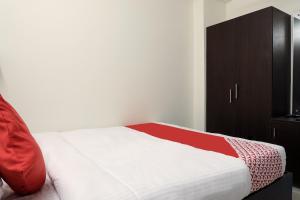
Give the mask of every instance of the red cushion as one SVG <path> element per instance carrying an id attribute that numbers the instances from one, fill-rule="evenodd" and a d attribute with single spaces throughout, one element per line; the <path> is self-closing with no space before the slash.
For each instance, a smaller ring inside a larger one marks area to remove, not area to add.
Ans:
<path id="1" fill-rule="evenodd" d="M 4 100 L 0 94 L 0 177 L 17 193 L 21 195 L 25 195 L 33 193 L 39 190 L 43 185 L 45 181 L 46 175 L 44 160 L 40 149 L 33 137 L 31 135 L 25 123 L 11 105 Z"/>

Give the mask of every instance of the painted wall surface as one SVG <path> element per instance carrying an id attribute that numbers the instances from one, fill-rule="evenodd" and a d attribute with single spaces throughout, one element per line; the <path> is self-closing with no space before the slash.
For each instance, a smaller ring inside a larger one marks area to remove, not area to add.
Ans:
<path id="1" fill-rule="evenodd" d="M 194 122 L 193 124 L 194 128 L 201 130 L 206 130 L 206 27 L 225 20 L 225 3 L 221 1 L 217 0 L 195 0 L 194 3 L 194 107 L 193 105 L 194 111 Z"/>
<path id="2" fill-rule="evenodd" d="M 194 0 L 194 34 L 193 41 L 194 47 L 193 51 L 194 53 L 193 62 L 194 60 L 193 87 L 193 128 L 199 129 L 201 130 L 205 130 L 205 109 L 206 111 L 205 104 L 206 89 L 205 78 L 205 45 L 204 47 L 205 41 L 205 30 L 204 28 L 205 24 L 204 13 L 205 9 L 203 0 Z"/>
<path id="3" fill-rule="evenodd" d="M 204 15 L 205 21 L 205 27 L 207 27 L 226 20 L 226 4 L 224 1 L 216 0 L 206 0 L 204 1 L 205 11 Z"/>
<path id="4" fill-rule="evenodd" d="M 160 121 L 193 127 L 194 103 L 194 72 L 203 73 L 204 65 L 200 64 L 199 69 L 195 70 L 194 55 L 199 56 L 197 60 L 203 60 L 203 34 L 196 48 L 194 44 L 195 25 L 194 16 L 194 0 L 98 0 L 29 0 L 25 1 L 13 0 L 2 0 L 0 4 L 0 89 L 2 95 L 16 107 L 33 132 L 110 126 L 151 121 Z M 198 83 L 201 91 L 200 101 L 204 100 L 202 73 Z M 203 115 L 203 102 L 199 102 L 201 109 L 194 111 Z M 202 21 L 197 27 L 197 31 L 201 32 L 203 26 Z M 194 48 L 199 49 L 199 55 L 194 53 Z M 203 128 L 202 122 L 196 127 Z"/>
<path id="5" fill-rule="evenodd" d="M 286 12 L 290 14 L 294 14 L 298 11 L 300 11 L 300 1 L 298 0 L 233 0 L 229 2 L 228 2 L 226 6 L 226 17 L 227 19 L 231 19 L 251 12 L 261 9 L 266 7 L 273 6 Z"/>

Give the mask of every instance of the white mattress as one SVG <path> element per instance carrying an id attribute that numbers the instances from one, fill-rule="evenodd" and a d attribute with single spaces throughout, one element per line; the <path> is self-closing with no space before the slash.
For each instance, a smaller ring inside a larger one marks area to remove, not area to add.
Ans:
<path id="1" fill-rule="evenodd" d="M 46 185 L 40 193 L 23 199 L 27 200 L 32 199 L 54 200 L 58 199 L 67 200 L 97 199 L 106 200 L 222 200 L 240 200 L 249 195 L 251 186 L 250 175 L 248 168 L 242 160 L 221 154 L 194 148 L 189 146 L 155 138 L 146 134 L 141 134 L 134 130 L 123 127 L 115 127 L 102 129 L 82 130 L 58 133 L 59 132 L 36 134 L 35 137 L 42 149 L 45 159 L 49 177 Z M 285 166 L 285 151 L 281 146 L 271 145 L 280 152 Z M 14 195 L 9 199 L 17 199 Z"/>

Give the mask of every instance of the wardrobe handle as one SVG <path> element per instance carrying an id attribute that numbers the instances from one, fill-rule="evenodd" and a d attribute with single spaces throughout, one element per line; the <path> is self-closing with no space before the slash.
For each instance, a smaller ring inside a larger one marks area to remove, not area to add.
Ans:
<path id="1" fill-rule="evenodd" d="M 273 139 L 276 139 L 276 128 L 273 128 Z"/>
<path id="2" fill-rule="evenodd" d="M 231 105 L 232 101 L 232 89 L 230 89 L 229 92 L 229 102 Z"/>
<path id="3" fill-rule="evenodd" d="M 238 100 L 238 84 L 236 82 L 235 87 L 235 99 Z"/>

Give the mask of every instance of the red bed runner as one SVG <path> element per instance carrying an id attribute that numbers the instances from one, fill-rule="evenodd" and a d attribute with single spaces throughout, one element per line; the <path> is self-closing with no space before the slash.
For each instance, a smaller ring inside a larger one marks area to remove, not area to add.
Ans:
<path id="1" fill-rule="evenodd" d="M 204 133 L 193 131 L 183 129 L 165 125 L 153 123 L 148 123 L 146 124 L 142 124 L 127 126 L 127 127 L 153 136 L 159 138 L 180 143 L 201 149 L 220 153 L 241 159 L 245 162 L 249 169 L 251 177 L 252 185 L 251 191 L 254 192 L 268 185 L 283 175 L 281 156 L 277 150 L 269 146 L 260 143 L 234 138 L 212 135 Z"/>
<path id="2" fill-rule="evenodd" d="M 238 158 L 239 156 L 229 143 L 222 137 L 207 134 L 203 134 L 196 132 L 177 128 L 169 126 L 159 124 L 151 123 L 143 124 L 128 126 L 128 128 L 134 129 L 138 131 L 143 132 L 156 137 L 188 145 L 201 149 L 206 150 L 217 152 Z"/>

